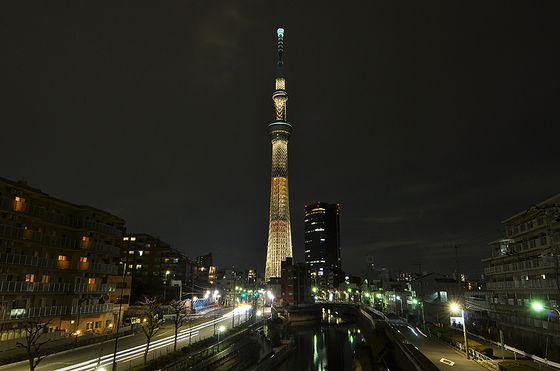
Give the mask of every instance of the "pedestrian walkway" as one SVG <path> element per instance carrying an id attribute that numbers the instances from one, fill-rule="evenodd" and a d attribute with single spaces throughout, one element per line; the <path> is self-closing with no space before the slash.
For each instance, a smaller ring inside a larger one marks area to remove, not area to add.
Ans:
<path id="1" fill-rule="evenodd" d="M 390 320 L 390 324 L 395 328 L 422 352 L 439 370 L 446 371 L 459 371 L 488 370 L 474 360 L 468 360 L 464 354 L 434 337 L 430 337 L 421 333 L 416 329 L 412 328 L 408 323 L 400 321 Z"/>

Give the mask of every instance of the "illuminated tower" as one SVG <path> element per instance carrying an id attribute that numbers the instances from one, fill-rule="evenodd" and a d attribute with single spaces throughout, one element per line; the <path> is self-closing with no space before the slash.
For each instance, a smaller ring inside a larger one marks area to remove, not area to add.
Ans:
<path id="1" fill-rule="evenodd" d="M 285 88 L 285 80 L 283 76 L 283 44 L 284 30 L 280 27 L 277 31 L 278 37 L 278 75 L 274 92 L 272 96 L 275 108 L 275 121 L 267 127 L 272 145 L 272 163 L 269 229 L 266 266 L 265 273 L 265 280 L 269 281 L 270 277 L 281 277 L 281 262 L 288 257 L 292 257 L 292 243 L 290 219 L 288 183 L 288 142 L 293 127 L 286 122 L 286 102 L 288 98 Z"/>

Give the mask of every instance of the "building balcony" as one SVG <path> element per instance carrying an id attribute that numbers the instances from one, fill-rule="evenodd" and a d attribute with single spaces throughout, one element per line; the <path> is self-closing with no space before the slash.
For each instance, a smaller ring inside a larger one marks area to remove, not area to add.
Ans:
<path id="1" fill-rule="evenodd" d="M 0 208 L 32 215 L 49 221 L 58 224 L 66 225 L 73 228 L 82 228 L 96 231 L 115 236 L 120 238 L 122 233 L 120 230 L 115 227 L 85 219 L 83 220 L 68 216 L 47 211 L 45 207 L 32 204 L 32 203 L 18 201 L 4 197 L 0 197 Z"/>
<path id="2" fill-rule="evenodd" d="M 73 316 L 83 315 L 100 314 L 112 312 L 114 307 L 112 303 L 106 303 L 108 304 L 86 305 L 78 305 L 69 307 L 65 306 L 23 308 L 0 311 L 0 318 L 3 320 L 20 320 L 40 318 L 51 317 L 57 317 L 66 316 L 68 313 Z"/>
<path id="3" fill-rule="evenodd" d="M 41 242 L 42 238 L 42 232 L 34 231 L 22 228 L 14 227 L 6 225 L 0 225 L 0 236 L 15 237 L 15 238 L 31 240 Z"/>
<path id="4" fill-rule="evenodd" d="M 0 282 L 0 292 L 5 293 L 14 293 L 27 292 L 31 293 L 44 292 L 70 292 L 71 284 L 67 283 L 51 283 L 31 282 L 11 281 L 9 282 Z"/>
<path id="5" fill-rule="evenodd" d="M 116 290 L 116 284 L 96 284 L 78 283 L 74 284 L 68 283 L 54 283 L 32 282 L 11 281 L 9 282 L 0 282 L 0 293 L 47 293 L 73 292 L 106 293 L 114 293 Z"/>
<path id="6" fill-rule="evenodd" d="M 112 226 L 100 223 L 95 222 L 90 220 L 83 220 L 82 223 L 83 228 L 84 228 L 100 232 L 111 235 L 113 235 L 120 238 L 121 236 L 121 231 L 118 229 Z"/>
<path id="7" fill-rule="evenodd" d="M 86 262 L 75 262 L 64 260 L 56 260 L 16 254 L 0 253 L 0 264 L 5 264 L 19 266 L 24 266 L 49 269 L 61 269 L 85 271 L 96 273 L 114 275 L 118 274 L 118 266 L 110 264 Z"/>
<path id="8" fill-rule="evenodd" d="M 110 293 L 114 293 L 116 290 L 116 284 L 99 284 L 75 283 L 77 284 L 73 284 L 73 291 L 76 292 L 95 292 Z"/>
<path id="9" fill-rule="evenodd" d="M 21 308 L 17 309 L 5 310 L 0 312 L 0 318 L 3 320 L 11 320 L 32 319 L 44 317 L 57 317 L 65 315 L 67 311 L 68 307 L 64 306 L 57 306 L 53 307 L 43 307 Z"/>
<path id="10" fill-rule="evenodd" d="M 73 316 L 77 316 L 78 314 L 82 315 L 97 314 L 112 312 L 114 307 L 113 303 L 105 303 L 107 304 L 85 305 L 76 305 L 70 307 L 70 314 Z"/>
<path id="11" fill-rule="evenodd" d="M 72 249 L 76 249 L 78 246 L 77 240 L 61 237 L 56 236 L 44 235 L 43 238 L 42 242 L 45 244 L 58 246 Z"/>
<path id="12" fill-rule="evenodd" d="M 118 266 L 110 264 L 100 263 L 81 262 L 77 262 L 77 270 L 81 270 L 104 274 L 115 275 L 118 273 Z"/>
<path id="13" fill-rule="evenodd" d="M 80 241 L 80 248 L 86 250 L 91 250 L 108 254 L 115 256 L 118 256 L 120 253 L 120 249 L 114 246 L 101 243 L 97 242 L 85 241 Z"/>

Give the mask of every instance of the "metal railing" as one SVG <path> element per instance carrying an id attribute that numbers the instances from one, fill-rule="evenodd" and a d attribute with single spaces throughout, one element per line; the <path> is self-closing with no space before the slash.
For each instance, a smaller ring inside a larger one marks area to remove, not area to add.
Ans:
<path id="1" fill-rule="evenodd" d="M 67 283 L 55 283 L 33 282 L 9 281 L 0 282 L 0 292 L 4 293 L 27 292 L 33 292 L 37 293 L 44 292 L 93 292 L 112 293 L 116 291 L 116 284 L 99 284 L 77 283 L 73 284 Z"/>
<path id="2" fill-rule="evenodd" d="M 110 312 L 113 311 L 113 303 L 105 303 L 107 304 L 85 305 L 79 305 L 71 306 L 70 315 L 86 314 L 90 314 Z"/>
<path id="3" fill-rule="evenodd" d="M 44 317 L 53 317 L 60 316 L 66 314 L 67 310 L 67 306 L 57 306 L 53 307 L 42 307 L 22 308 L 7 310 L 0 312 L 2 320 L 16 320 L 33 318 Z"/>
<path id="4" fill-rule="evenodd" d="M 86 219 L 78 219 L 70 216 L 47 211 L 45 207 L 32 204 L 33 203 L 18 201 L 4 197 L 0 197 L 0 207 L 40 217 L 52 222 L 69 226 L 76 228 L 83 228 L 97 231 L 118 237 L 122 237 L 122 232 L 118 229 L 116 227 L 100 223 Z"/>
<path id="5" fill-rule="evenodd" d="M 55 269 L 67 269 L 82 270 L 115 275 L 118 273 L 118 265 L 93 262 L 75 262 L 64 260 L 56 260 L 16 254 L 6 253 L 0 253 L 0 263 L 22 266 L 28 266 Z"/>

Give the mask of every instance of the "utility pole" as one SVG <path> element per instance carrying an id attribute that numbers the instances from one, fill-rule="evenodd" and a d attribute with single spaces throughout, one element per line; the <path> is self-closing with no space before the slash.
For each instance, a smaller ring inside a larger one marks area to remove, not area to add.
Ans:
<path id="1" fill-rule="evenodd" d="M 421 267 L 422 267 L 422 262 L 418 262 L 420 263 L 413 263 L 414 265 L 418 265 L 419 267 L 420 281 L 420 300 L 419 300 L 421 308 L 422 319 L 422 323 L 424 332 L 426 332 L 425 322 L 424 307 L 424 301 L 423 282 L 423 275 Z"/>
<path id="2" fill-rule="evenodd" d="M 456 261 L 457 271 L 458 280 L 460 285 L 461 291 L 465 290 L 464 289 L 463 281 L 462 280 L 462 276 L 460 270 L 459 264 L 458 249 L 461 246 L 459 245 L 445 245 L 442 247 L 447 248 L 454 248 L 455 250 Z"/>

